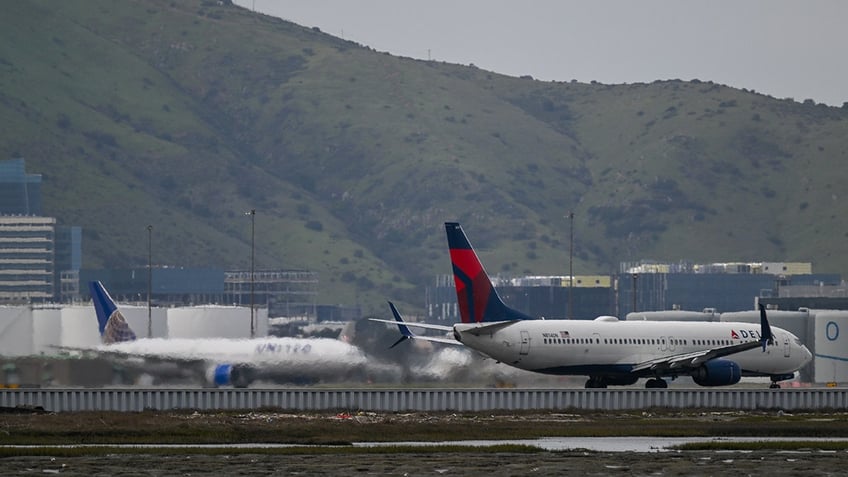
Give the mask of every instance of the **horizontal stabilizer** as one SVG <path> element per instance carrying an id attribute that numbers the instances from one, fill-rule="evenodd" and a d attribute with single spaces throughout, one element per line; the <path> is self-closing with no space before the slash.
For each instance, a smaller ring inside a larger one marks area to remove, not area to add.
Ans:
<path id="1" fill-rule="evenodd" d="M 455 340 L 450 338 L 434 337 L 414 334 L 409 328 L 412 327 L 437 330 L 447 333 L 453 331 L 452 327 L 422 323 L 411 323 L 405 322 L 392 302 L 388 302 L 394 317 L 394 321 L 374 318 L 368 319 L 371 321 L 393 324 L 397 326 L 402 336 L 394 344 L 389 347 L 392 348 L 409 339 L 416 339 L 447 344 L 457 345 L 462 344 Z"/>

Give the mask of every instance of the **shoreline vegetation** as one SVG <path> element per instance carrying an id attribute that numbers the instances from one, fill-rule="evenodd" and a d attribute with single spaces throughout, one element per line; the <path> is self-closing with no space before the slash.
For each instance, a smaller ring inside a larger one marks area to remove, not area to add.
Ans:
<path id="1" fill-rule="evenodd" d="M 278 453 L 348 453 L 352 454 L 426 452 L 430 447 L 396 446 L 364 448 L 350 446 L 354 442 L 404 442 L 415 441 L 440 443 L 464 440 L 515 440 L 545 437 L 613 437 L 636 436 L 672 437 L 789 437 L 795 440 L 776 442 L 719 442 L 685 444 L 677 450 L 744 449 L 748 450 L 799 449 L 848 450 L 848 441 L 814 442 L 808 438 L 848 438 L 848 412 L 788 413 L 776 410 L 751 411 L 673 410 L 658 409 L 634 412 L 534 412 L 438 413 L 312 412 L 290 413 L 268 409 L 237 412 L 159 411 L 131 412 L 24 412 L 0 414 L 0 456 L 33 455 L 100 455 L 108 453 Z M 532 446 L 504 445 L 477 447 L 448 445 L 452 452 L 545 452 Z M 293 447 L 259 448 L 187 448 L 180 445 L 215 444 L 257 444 L 285 444 Z M 113 447 L 109 445 L 137 445 L 145 447 Z M 437 446 L 443 452 L 447 446 Z"/>

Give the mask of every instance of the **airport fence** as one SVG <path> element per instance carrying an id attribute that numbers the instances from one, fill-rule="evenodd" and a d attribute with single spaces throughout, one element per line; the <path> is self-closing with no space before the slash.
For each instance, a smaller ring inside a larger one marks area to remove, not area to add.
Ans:
<path id="1" fill-rule="evenodd" d="M 90 389 L 65 388 L 61 389 L 0 389 L 0 407 L 8 411 L 17 408 L 39 408 L 54 412 L 87 411 L 202 410 L 228 410 L 271 409 L 289 411 L 377 411 L 382 412 L 451 411 L 455 412 L 541 410 L 559 411 L 570 410 L 635 410 L 657 408 L 685 408 L 763 410 L 843 410 L 848 408 L 848 390 L 835 388 L 819 389 L 812 388 L 771 390 L 739 389 L 673 389 L 657 390 L 625 389 L 608 390 L 560 389 L 310 389 L 306 388 L 242 389 Z"/>

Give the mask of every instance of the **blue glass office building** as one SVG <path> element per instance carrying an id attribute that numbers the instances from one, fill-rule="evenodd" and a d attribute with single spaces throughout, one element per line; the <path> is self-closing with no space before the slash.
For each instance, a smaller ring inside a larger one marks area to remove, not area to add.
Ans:
<path id="1" fill-rule="evenodd" d="M 25 159 L 0 160 L 0 215 L 23 215 L 38 216 L 42 215 L 41 190 L 42 178 L 40 174 L 26 174 L 25 169 Z"/>

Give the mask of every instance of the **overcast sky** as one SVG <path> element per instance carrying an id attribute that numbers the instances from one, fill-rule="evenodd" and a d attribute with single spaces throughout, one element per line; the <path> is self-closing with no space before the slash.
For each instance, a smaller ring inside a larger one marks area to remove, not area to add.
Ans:
<path id="1" fill-rule="evenodd" d="M 535 79 L 619 84 L 671 79 L 712 81 L 739 88 L 747 88 L 779 98 L 810 99 L 838 107 L 848 100 L 848 0 L 542 0 L 234 0 L 237 4 L 309 27 L 317 26 L 323 31 L 394 55 L 474 65 L 484 69 L 513 76 L 532 75 Z"/>

